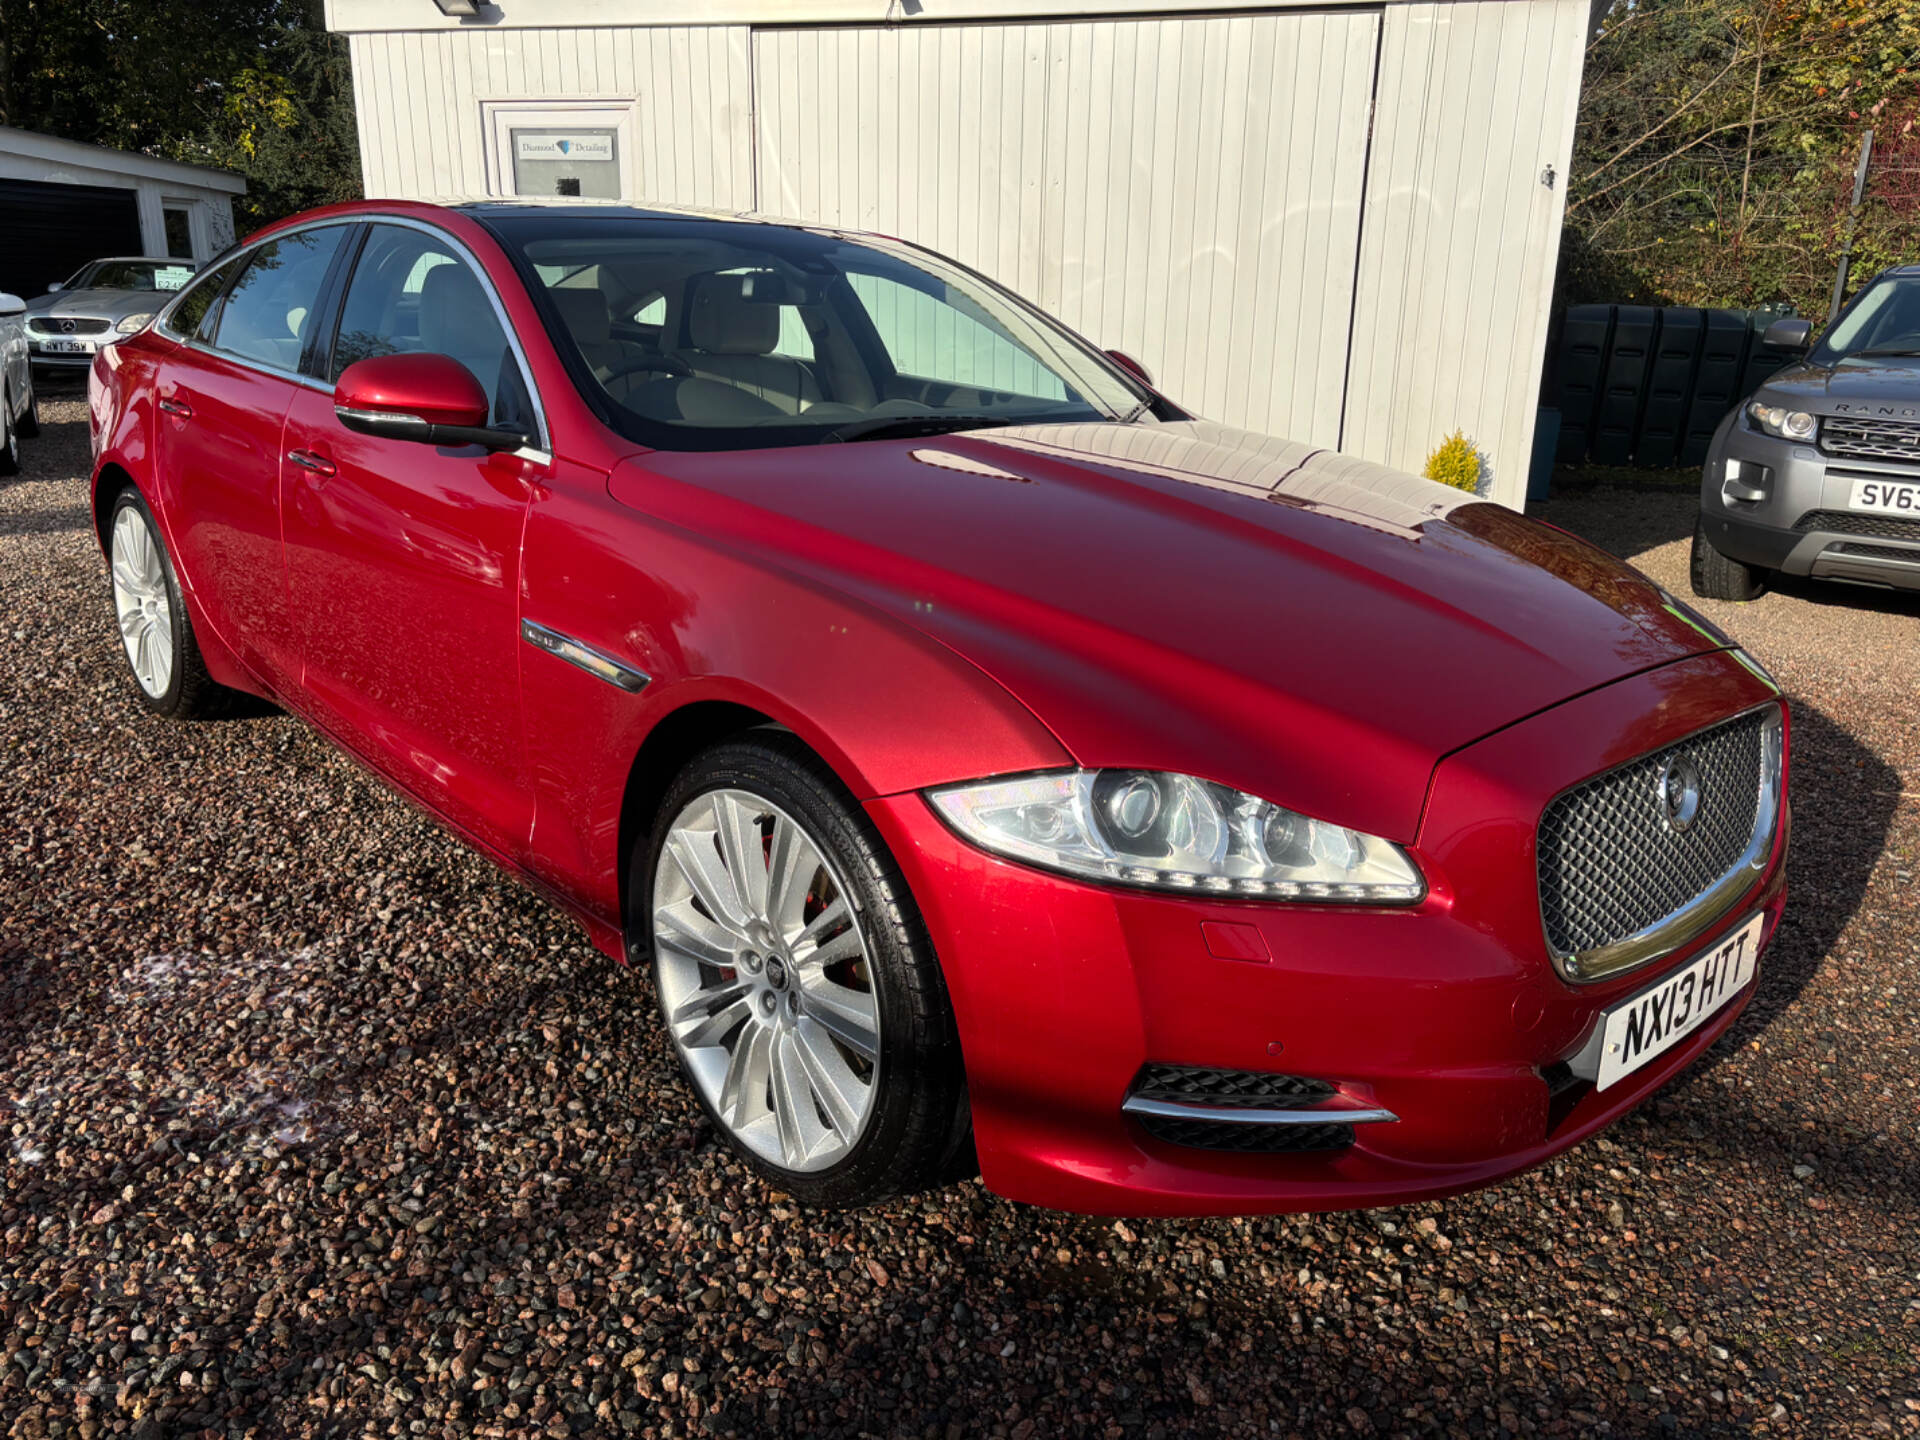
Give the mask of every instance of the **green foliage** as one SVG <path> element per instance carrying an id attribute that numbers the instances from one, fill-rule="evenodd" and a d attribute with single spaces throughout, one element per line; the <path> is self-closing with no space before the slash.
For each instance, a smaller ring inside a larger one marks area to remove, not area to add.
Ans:
<path id="1" fill-rule="evenodd" d="M 325 32 L 321 0 L 0 0 L 0 123 L 95 144 L 236 170 L 249 179 L 249 193 L 234 206 L 241 232 L 308 206 L 359 194 L 359 166 L 345 42 Z"/>
<path id="2" fill-rule="evenodd" d="M 1563 273 L 1564 299 L 1743 306 L 1792 301 L 1806 314 L 1823 316 L 1845 227 L 1853 164 L 1861 132 L 1872 125 L 1883 146 L 1875 175 L 1893 177 L 1901 166 L 1884 147 L 1909 127 L 1920 100 L 1920 5 L 1913 0 L 1617 0 L 1589 50 L 1569 197 Z M 1877 181 L 1861 224 L 1855 273 L 1863 276 L 1914 248 L 1916 209 Z"/>
<path id="3" fill-rule="evenodd" d="M 1459 431 L 1455 431 L 1428 457 L 1423 474 L 1427 478 L 1471 494 L 1478 494 L 1482 472 L 1481 459 L 1473 444 Z"/>

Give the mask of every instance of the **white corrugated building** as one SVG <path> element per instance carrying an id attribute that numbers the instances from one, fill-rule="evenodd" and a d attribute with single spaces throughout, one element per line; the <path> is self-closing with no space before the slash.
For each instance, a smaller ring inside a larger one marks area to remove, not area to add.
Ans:
<path id="1" fill-rule="evenodd" d="M 1173 398 L 1204 416 L 1415 469 L 1449 432 L 1462 428 L 1489 459 L 1493 497 L 1517 506 L 1524 494 L 1591 0 L 1499 0 L 1295 6 L 1215 0 L 1203 9 L 1132 0 L 1080 6 L 1025 0 L 327 0 L 328 24 L 350 39 L 367 195 L 391 198 L 565 193 L 766 213 L 888 233 L 930 245 L 986 272 L 1098 341 L 1138 356 Z"/>

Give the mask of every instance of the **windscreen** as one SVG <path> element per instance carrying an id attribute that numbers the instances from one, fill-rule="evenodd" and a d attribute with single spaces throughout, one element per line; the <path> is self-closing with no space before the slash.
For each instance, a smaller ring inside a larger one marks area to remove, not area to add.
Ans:
<path id="1" fill-rule="evenodd" d="M 756 448 L 989 425 L 1129 418 L 1142 411 L 1147 394 L 1069 332 L 980 277 L 909 245 L 766 224 L 645 217 L 575 216 L 561 213 L 499 219 L 492 226 L 514 248 L 543 299 L 556 343 L 625 431 L 647 444 L 668 448 Z"/>
<path id="2" fill-rule="evenodd" d="M 169 293 L 181 289 L 195 274 L 193 265 L 127 261 L 98 262 L 84 278 L 83 283 L 86 288 Z"/>
<path id="3" fill-rule="evenodd" d="M 1920 275 L 1882 277 L 1861 293 L 1824 338 L 1811 358 L 1815 363 L 1830 365 L 1847 358 L 1920 357 Z"/>

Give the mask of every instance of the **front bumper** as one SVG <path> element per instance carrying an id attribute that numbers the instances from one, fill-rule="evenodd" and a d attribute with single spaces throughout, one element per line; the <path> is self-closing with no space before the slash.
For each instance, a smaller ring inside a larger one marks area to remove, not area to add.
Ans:
<path id="1" fill-rule="evenodd" d="M 1717 437 L 1702 473 L 1702 513 L 1707 539 L 1721 553 L 1749 565 L 1794 576 L 1841 579 L 1905 589 L 1920 589 L 1920 525 L 1848 510 L 1854 481 L 1865 478 L 1920 483 L 1920 469 L 1899 462 L 1833 458 L 1811 445 L 1758 434 L 1747 428 L 1735 415 Z M 1741 499 L 1742 478 L 1764 470 L 1764 499 Z"/>
<path id="2" fill-rule="evenodd" d="M 1567 1078 L 1563 1066 L 1582 1049 L 1599 1015 L 1763 911 L 1770 940 L 1784 900 L 1785 818 L 1755 883 L 1700 940 L 1659 961 L 1603 982 L 1574 987 L 1554 972 L 1541 930 L 1533 831 L 1544 804 L 1567 785 L 1773 697 L 1770 687 L 1724 652 L 1666 666 L 1576 699 L 1459 752 L 1440 764 L 1414 849 L 1432 885 L 1426 902 L 1406 910 L 1351 910 L 1238 903 L 1102 889 L 992 858 L 954 837 L 916 794 L 874 799 L 867 807 L 905 872 L 939 952 L 960 1030 L 983 1180 L 1000 1195 L 1053 1208 L 1101 1214 L 1178 1215 L 1326 1210 L 1405 1202 L 1481 1186 L 1535 1165 L 1617 1118 L 1694 1059 L 1731 1025 L 1749 996 L 1742 995 L 1682 1044 L 1603 1093 Z M 1297 1154 L 1245 1154 L 1166 1143 L 1121 1108 L 1148 1063 L 1308 1076 L 1335 1086 L 1343 1106 L 1392 1112 L 1393 1122 L 1355 1124 L 1349 1148 Z"/>
<path id="3" fill-rule="evenodd" d="M 97 351 L 77 354 L 71 353 L 54 353 L 44 351 L 37 342 L 29 341 L 29 358 L 31 366 L 40 371 L 83 374 L 91 367 Z"/>

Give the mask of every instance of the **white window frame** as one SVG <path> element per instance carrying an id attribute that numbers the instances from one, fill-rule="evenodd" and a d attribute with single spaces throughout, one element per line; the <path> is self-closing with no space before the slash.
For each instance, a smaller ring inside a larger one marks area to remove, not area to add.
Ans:
<path id="1" fill-rule="evenodd" d="M 523 98 L 484 100 L 481 105 L 486 147 L 488 193 L 495 197 L 514 198 L 513 179 L 512 131 L 517 128 L 576 127 L 614 130 L 622 194 L 618 200 L 603 203 L 634 204 L 641 195 L 636 137 L 638 101 L 630 98 L 535 99 Z"/>

